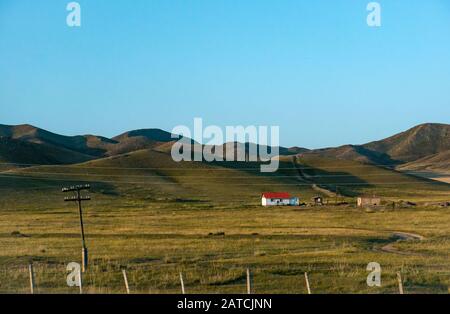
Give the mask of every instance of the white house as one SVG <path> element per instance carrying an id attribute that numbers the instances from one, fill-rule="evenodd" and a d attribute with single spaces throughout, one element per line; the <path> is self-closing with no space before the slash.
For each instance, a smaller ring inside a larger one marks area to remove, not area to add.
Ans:
<path id="1" fill-rule="evenodd" d="M 267 192 L 262 194 L 262 206 L 298 206 L 299 204 L 299 199 L 295 197 L 291 197 L 289 193 L 283 192 Z"/>

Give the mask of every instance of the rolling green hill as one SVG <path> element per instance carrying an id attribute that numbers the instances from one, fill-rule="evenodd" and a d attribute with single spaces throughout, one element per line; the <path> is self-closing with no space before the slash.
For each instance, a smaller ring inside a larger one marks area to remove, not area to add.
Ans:
<path id="1" fill-rule="evenodd" d="M 321 189 L 350 198 L 365 194 L 375 194 L 393 200 L 407 199 L 412 200 L 445 200 L 450 194 L 450 185 L 405 174 L 392 169 L 352 161 L 332 159 L 308 154 L 301 157 L 287 156 L 280 156 L 280 169 L 274 173 L 261 173 L 258 162 L 174 162 L 169 153 L 150 149 L 146 149 L 125 154 L 93 160 L 74 165 L 41 166 L 18 169 L 6 172 L 0 179 L 0 186 L 7 187 L 12 178 L 26 182 L 43 180 L 53 188 L 67 184 L 82 182 L 90 182 L 94 187 L 97 183 L 106 195 L 126 196 L 137 199 L 177 202 L 209 202 L 213 204 L 239 203 L 255 205 L 259 204 L 261 192 L 270 191 L 286 191 L 301 198 L 302 202 L 310 202 L 312 196 L 319 194 L 328 195 Z M 20 185 L 13 188 L 20 190 Z"/>
<path id="2" fill-rule="evenodd" d="M 58 186 L 58 181 L 71 182 L 87 182 L 111 185 L 111 192 L 151 200 L 185 201 L 189 202 L 204 201 L 219 203 L 236 202 L 246 202 L 253 205 L 260 203 L 260 194 L 265 191 L 278 190 L 287 191 L 304 198 L 309 199 L 314 192 L 308 184 L 303 185 L 298 182 L 295 175 L 295 169 L 290 161 L 282 163 L 278 172 L 271 174 L 260 174 L 259 163 L 231 162 L 210 163 L 202 162 L 174 162 L 169 154 L 149 149 L 105 158 L 69 166 L 45 166 L 31 167 L 7 172 L 6 177 L 0 178 L 5 182 L 1 185 L 6 188 L 5 180 L 22 177 L 25 182 L 32 180 L 44 179 Z"/>

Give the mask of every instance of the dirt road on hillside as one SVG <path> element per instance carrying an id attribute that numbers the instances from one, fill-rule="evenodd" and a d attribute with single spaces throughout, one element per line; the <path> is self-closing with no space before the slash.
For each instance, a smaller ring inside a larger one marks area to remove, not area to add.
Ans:
<path id="1" fill-rule="evenodd" d="M 420 255 L 422 254 L 412 252 L 402 251 L 398 250 L 394 245 L 399 242 L 402 241 L 421 241 L 425 239 L 426 238 L 422 236 L 417 234 L 412 233 L 400 232 L 394 232 L 393 235 L 393 242 L 390 243 L 380 248 L 379 250 L 388 253 L 390 253 L 402 255 Z"/>

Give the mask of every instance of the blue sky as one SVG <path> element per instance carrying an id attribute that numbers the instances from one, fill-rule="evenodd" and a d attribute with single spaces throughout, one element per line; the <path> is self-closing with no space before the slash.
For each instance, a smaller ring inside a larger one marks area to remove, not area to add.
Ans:
<path id="1" fill-rule="evenodd" d="M 382 27 L 370 29 L 366 23 L 368 1 L 353 0 L 319 1 L 285 0 L 80 0 L 82 15 L 82 28 L 69 28 L 66 24 L 66 0 L 0 0 L 0 124 L 29 123 L 55 132 L 69 135 L 90 133 L 112 136 L 131 129 L 156 127 L 168 130 L 179 124 L 192 126 L 194 117 L 203 117 L 204 124 L 227 125 L 280 125 L 281 145 L 314 148 L 352 143 L 356 144 L 382 138 L 424 122 L 450 123 L 450 2 L 446 0 L 389 0 L 379 1 L 382 7 Z"/>

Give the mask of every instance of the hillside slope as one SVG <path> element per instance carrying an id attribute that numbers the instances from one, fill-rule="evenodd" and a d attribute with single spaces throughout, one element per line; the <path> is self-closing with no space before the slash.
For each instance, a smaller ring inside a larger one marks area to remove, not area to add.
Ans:
<path id="1" fill-rule="evenodd" d="M 163 152 L 170 153 L 173 144 L 181 137 L 159 129 L 140 129 L 127 132 L 110 139 L 101 136 L 89 135 L 66 136 L 57 134 L 29 125 L 20 125 L 14 126 L 4 125 L 0 125 L 0 138 L 4 139 L 0 152 L 0 161 L 13 163 L 18 162 L 29 164 L 68 164 L 75 163 L 133 152 L 144 149 L 153 149 Z M 281 155 L 292 155 L 308 151 L 307 149 L 296 147 L 289 148 L 279 147 L 279 151 Z M 259 145 L 250 144 L 245 144 L 247 154 L 250 146 L 259 148 Z M 26 151 L 24 147 L 29 147 Z M 21 150 L 17 147 L 23 147 Z"/>
<path id="2" fill-rule="evenodd" d="M 394 200 L 405 199 L 413 199 L 418 200 L 427 198 L 446 199 L 450 194 L 450 185 L 420 177 L 418 177 L 394 170 L 390 168 L 347 160 L 324 157 L 320 155 L 309 154 L 305 154 L 300 157 L 296 157 L 295 164 L 298 171 L 298 176 L 306 183 L 312 183 L 319 187 L 338 194 L 352 197 L 365 194 L 386 197 Z"/>
<path id="3" fill-rule="evenodd" d="M 397 165 L 417 160 L 429 156 L 441 153 L 450 149 L 450 125 L 446 124 L 422 124 L 406 131 L 385 139 L 368 143 L 363 145 L 347 145 L 335 148 L 330 148 L 314 150 L 308 153 L 329 158 L 334 158 L 346 160 L 351 160 L 368 163 L 384 165 Z"/>
<path id="4" fill-rule="evenodd" d="M 362 146 L 365 148 L 372 151 L 386 154 L 394 160 L 402 162 L 408 162 L 445 151 L 450 149 L 450 125 L 446 124 L 422 124 L 406 131 L 383 140 L 369 143 Z"/>
<path id="5" fill-rule="evenodd" d="M 170 133 L 159 129 L 140 129 L 124 133 L 111 139 L 117 143 L 109 146 L 107 151 L 106 156 L 110 156 L 117 155 L 134 151 L 145 149 L 155 148 L 159 146 L 167 146 L 167 144 L 170 148 L 172 144 L 179 139 L 179 136 Z"/>
<path id="6" fill-rule="evenodd" d="M 78 163 L 86 161 L 120 154 L 147 148 L 152 148 L 174 141 L 170 133 L 157 129 L 146 129 L 127 132 L 112 139 L 100 136 L 89 135 L 66 136 L 57 134 L 29 125 L 19 125 L 15 126 L 5 125 L 0 125 L 0 137 L 2 141 L 0 148 L 0 161 L 6 163 L 41 164 L 67 164 Z"/>
<path id="7" fill-rule="evenodd" d="M 54 133 L 26 124 L 24 125 L 11 126 L 5 125 L 0 125 L 0 137 L 5 137 L 30 143 L 39 144 L 43 144 L 49 147 L 70 150 L 74 152 L 90 156 L 93 158 L 101 156 L 106 152 L 105 148 L 103 147 L 114 142 L 104 137 L 90 135 L 82 136 L 79 135 L 75 136 L 65 136 Z"/>
<path id="8" fill-rule="evenodd" d="M 0 171 L 6 170 L 18 167 L 36 164 L 46 164 L 50 165 L 55 164 L 69 164 L 83 162 L 92 159 L 92 156 L 91 156 L 76 152 L 63 148 L 45 144 L 41 144 L 13 139 L 8 137 L 0 137 Z"/>
<path id="9" fill-rule="evenodd" d="M 105 157 L 120 156 L 121 160 L 130 153 L 142 150 L 149 150 L 153 152 L 146 157 L 156 159 L 145 163 L 155 163 L 154 168 L 158 168 L 158 160 L 170 159 L 171 145 L 180 138 L 160 129 L 143 129 L 127 132 L 110 139 L 104 137 L 91 135 L 75 136 L 64 136 L 53 133 L 28 125 L 10 126 L 0 124 L 0 171 L 8 170 L 17 166 L 76 164 L 92 160 L 97 160 L 101 163 L 106 161 Z M 335 148 L 322 149 L 310 151 L 304 148 L 296 147 L 289 148 L 279 147 L 279 153 L 282 157 L 295 155 L 302 157 L 325 158 L 332 160 L 336 163 L 340 160 L 346 160 L 364 164 L 383 165 L 403 171 L 423 170 L 434 171 L 447 171 L 449 167 L 450 133 L 450 125 L 440 124 L 423 124 L 406 131 L 383 140 L 361 145 L 347 145 Z M 245 148 L 245 154 L 248 158 L 249 152 L 258 150 L 259 146 L 246 143 Z M 225 168 L 239 164 L 225 163 Z M 226 145 L 222 145 L 224 155 L 226 152 Z M 243 163 L 244 167 L 252 163 Z M 239 146 L 235 143 L 231 143 L 235 147 Z M 290 161 L 288 157 L 288 166 Z"/>
<path id="10" fill-rule="evenodd" d="M 364 146 L 358 145 L 345 145 L 340 147 L 332 148 L 319 149 L 304 153 L 307 154 L 324 157 L 325 158 L 332 158 L 342 160 L 357 161 L 357 162 L 374 164 L 379 165 L 392 165 L 400 163 L 394 160 L 387 154 L 374 151 L 366 149 Z"/>
<path id="11" fill-rule="evenodd" d="M 390 169 L 352 161 L 340 160 L 311 155 L 301 157 L 285 156 L 280 157 L 280 169 L 274 173 L 261 173 L 258 162 L 174 162 L 169 154 L 149 149 L 89 161 L 75 165 L 44 166 L 25 168 L 7 172 L 0 176 L 0 186 L 11 187 L 11 182 L 15 182 L 14 190 L 27 186 L 48 186 L 59 187 L 64 184 L 91 183 L 94 190 L 104 190 L 106 194 L 117 195 L 134 200 L 139 199 L 151 201 L 174 202 L 178 204 L 190 203 L 219 204 L 225 207 L 235 202 L 256 205 L 260 202 L 260 193 L 270 191 L 284 191 L 299 197 L 304 202 L 310 202 L 312 196 L 320 194 L 330 197 L 324 190 L 336 192 L 340 195 L 350 197 L 367 194 L 374 194 L 394 200 L 444 199 L 450 195 L 450 185 L 412 176 Z"/>
<path id="12" fill-rule="evenodd" d="M 409 163 L 404 164 L 398 167 L 398 170 L 407 171 L 429 171 L 441 173 L 446 173 L 450 174 L 450 150 L 448 150 L 443 152 L 428 156 Z"/>
<path id="13" fill-rule="evenodd" d="M 76 165 L 31 167 L 7 172 L 7 176 L 29 180 L 46 180 L 47 184 L 56 185 L 60 182 L 89 182 L 93 184 L 107 184 L 113 186 L 115 192 L 123 196 L 132 195 L 133 198 L 142 198 L 151 200 L 186 201 L 205 201 L 217 203 L 227 203 L 231 200 L 249 202 L 254 205 L 260 203 L 260 193 L 268 191 L 286 191 L 305 199 L 309 200 L 314 193 L 310 184 L 300 184 L 295 176 L 296 172 L 290 161 L 281 163 L 279 172 L 262 175 L 258 163 L 234 162 L 209 163 L 203 162 L 174 162 L 169 154 L 150 149 L 146 149 L 124 154 L 90 161 Z"/>

